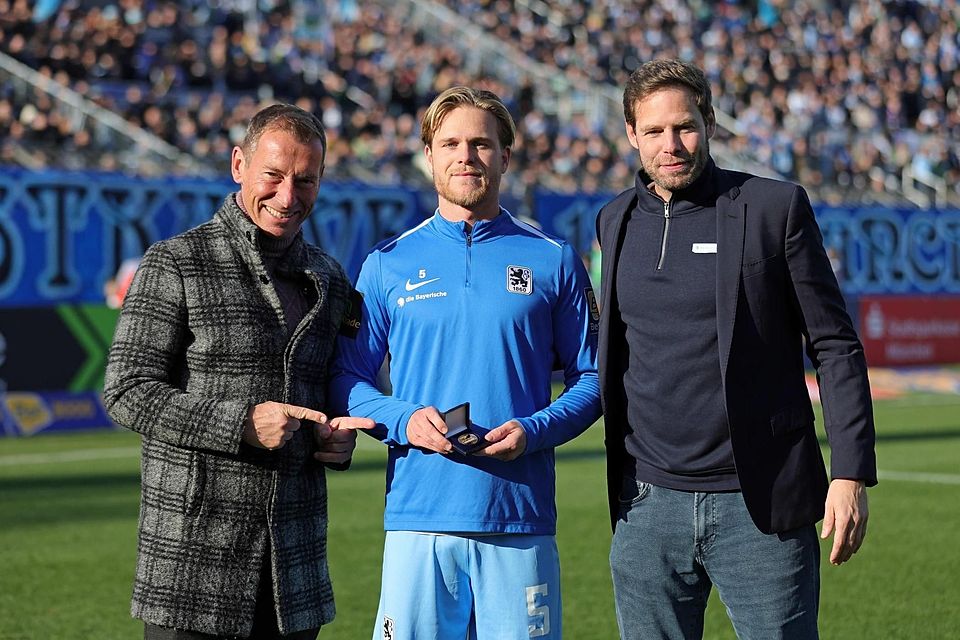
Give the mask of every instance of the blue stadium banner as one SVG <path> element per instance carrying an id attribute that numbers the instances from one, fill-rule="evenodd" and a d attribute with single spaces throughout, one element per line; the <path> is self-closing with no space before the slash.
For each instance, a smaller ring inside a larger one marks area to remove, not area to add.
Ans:
<path id="1" fill-rule="evenodd" d="M 0 395 L 0 436 L 25 436 L 62 431 L 116 428 L 103 408 L 101 393 L 93 392 L 76 392 L 62 391 L 36 392 L 10 391 Z"/>
<path id="2" fill-rule="evenodd" d="M 873 294 L 960 294 L 960 210 L 925 210 L 872 207 L 832 207 L 820 206 L 816 212 L 827 250 L 835 260 L 835 269 L 845 292 L 858 295 Z"/>
<path id="3" fill-rule="evenodd" d="M 927 210 L 848 206 L 840 207 L 817 206 L 815 211 L 825 244 L 845 294 L 852 296 L 868 294 L 960 294 L 960 210 Z M 594 226 L 596 216 L 602 206 L 611 199 L 611 195 L 569 195 L 542 193 L 536 196 L 534 216 L 545 231 L 569 239 L 583 255 L 589 252 L 595 235 Z"/>
<path id="4" fill-rule="evenodd" d="M 534 217 L 546 232 L 566 239 L 582 254 L 588 253 L 595 238 L 595 221 L 600 209 L 615 196 L 607 194 L 561 194 L 549 192 L 537 192 L 535 200 Z"/>
<path id="5" fill-rule="evenodd" d="M 0 169 L 0 306 L 24 306 L 63 303 L 103 302 L 105 283 L 114 276 L 125 258 L 139 257 L 149 245 L 208 220 L 226 195 L 237 188 L 231 181 L 194 180 L 182 178 L 139 178 L 116 174 L 56 171 L 30 171 L 8 168 Z M 410 189 L 324 182 L 315 210 L 305 225 L 305 236 L 337 258 L 354 277 L 365 255 L 374 244 L 413 225 L 435 209 L 437 196 Z"/>
<path id="6" fill-rule="evenodd" d="M 149 179 L 95 172 L 36 171 L 8 168 L 0 170 L 0 307 L 92 303 L 104 302 L 104 288 L 126 258 L 138 258 L 149 245 L 208 220 L 225 195 L 237 188 L 230 180 L 197 180 L 179 177 Z M 960 294 L 960 212 L 869 207 L 820 207 L 816 215 L 845 293 L 851 296 L 866 294 Z M 315 211 L 304 227 L 306 238 L 330 252 L 354 278 L 367 252 L 378 242 L 411 227 L 436 210 L 436 194 L 431 190 L 324 182 Z M 537 193 L 531 205 L 532 217 L 548 232 L 567 239 L 585 256 L 592 249 L 595 215 L 611 195 Z"/>

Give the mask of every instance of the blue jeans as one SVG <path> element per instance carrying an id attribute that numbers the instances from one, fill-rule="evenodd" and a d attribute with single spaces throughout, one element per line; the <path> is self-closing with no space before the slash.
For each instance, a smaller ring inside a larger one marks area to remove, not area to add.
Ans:
<path id="1" fill-rule="evenodd" d="M 715 584 L 739 639 L 743 640 L 816 639 L 819 596 L 819 544 L 814 524 L 779 534 L 761 534 L 752 521 L 739 492 L 714 493 L 674 491 L 626 478 L 621 493 L 621 512 L 613 538 L 610 557 L 618 622 L 622 640 L 702 639 L 704 615 L 711 587 Z"/>

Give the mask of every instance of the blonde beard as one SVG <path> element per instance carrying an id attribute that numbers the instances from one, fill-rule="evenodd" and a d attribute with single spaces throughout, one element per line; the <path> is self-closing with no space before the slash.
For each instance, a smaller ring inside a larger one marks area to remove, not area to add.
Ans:
<path id="1" fill-rule="evenodd" d="M 471 209 L 475 207 L 486 199 L 490 191 L 488 182 L 484 181 L 481 187 L 472 190 L 466 193 L 456 192 L 449 188 L 447 184 L 442 184 L 435 177 L 434 184 L 435 188 L 439 196 L 445 200 L 466 209 Z"/>

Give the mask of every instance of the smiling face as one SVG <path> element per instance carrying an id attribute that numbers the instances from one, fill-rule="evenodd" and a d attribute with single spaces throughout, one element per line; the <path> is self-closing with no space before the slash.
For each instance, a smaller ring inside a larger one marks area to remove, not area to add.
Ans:
<path id="1" fill-rule="evenodd" d="M 425 146 L 425 154 L 439 198 L 441 216 L 451 220 L 463 220 L 490 219 L 499 214 L 499 190 L 501 175 L 506 171 L 510 157 L 510 147 L 503 147 L 499 141 L 496 117 L 488 111 L 471 106 L 459 106 L 446 114 L 433 136 L 432 143 Z"/>
<path id="2" fill-rule="evenodd" d="M 292 239 L 314 207 L 318 194 L 324 159 L 324 145 L 318 138 L 308 143 L 302 142 L 289 132 L 276 128 L 265 130 L 252 150 L 246 153 L 239 146 L 232 149 L 231 170 L 234 181 L 241 186 L 241 199 L 246 212 L 257 226 L 266 233 L 277 238 Z"/>
<path id="3" fill-rule="evenodd" d="M 689 186 L 700 176 L 709 159 L 709 139 L 715 131 L 715 122 L 706 122 L 698 107 L 693 92 L 682 86 L 669 86 L 657 90 L 636 103 L 634 107 L 635 124 L 626 123 L 627 135 L 632 146 L 638 150 L 642 168 L 654 183 L 654 189 L 664 200 L 669 201 L 673 192 Z"/>

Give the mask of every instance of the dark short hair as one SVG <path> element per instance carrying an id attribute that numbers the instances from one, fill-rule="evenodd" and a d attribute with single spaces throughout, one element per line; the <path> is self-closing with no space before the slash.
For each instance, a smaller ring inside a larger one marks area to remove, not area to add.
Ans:
<path id="1" fill-rule="evenodd" d="M 253 153 L 264 132 L 268 130 L 280 130 L 290 133 L 299 142 L 307 144 L 319 139 L 321 143 L 325 157 L 327 146 L 325 130 L 320 120 L 313 114 L 291 104 L 279 103 L 264 108 L 255 114 L 249 123 L 240 146 L 245 155 Z"/>
<path id="2" fill-rule="evenodd" d="M 501 99 L 491 91 L 475 89 L 463 86 L 455 86 L 444 91 L 432 102 L 423 115 L 421 122 L 421 140 L 427 147 L 431 145 L 435 134 L 445 117 L 452 111 L 461 106 L 471 106 L 491 113 L 497 120 L 498 138 L 502 147 L 512 147 L 516 134 L 516 126 L 512 117 Z"/>
<path id="3" fill-rule="evenodd" d="M 693 93 L 699 110 L 707 123 L 715 122 L 710 85 L 703 71 L 695 65 L 676 59 L 659 59 L 646 62 L 632 72 L 625 87 L 623 98 L 624 117 L 627 124 L 635 126 L 635 108 L 637 103 L 659 90 L 668 87 L 685 87 Z"/>

